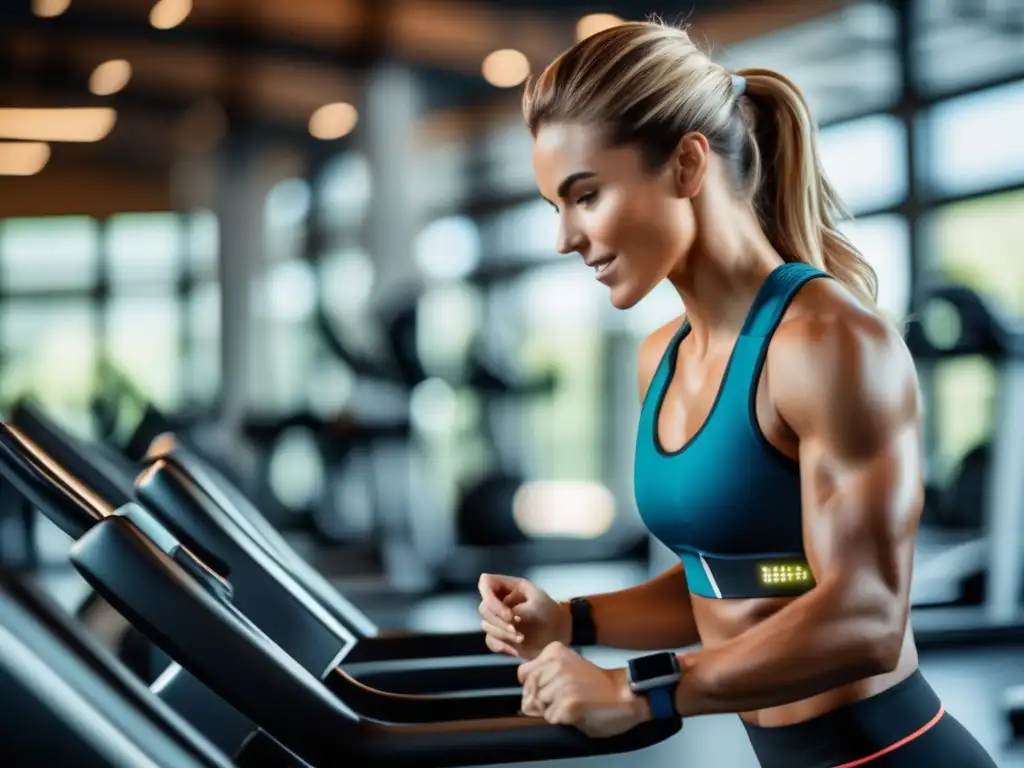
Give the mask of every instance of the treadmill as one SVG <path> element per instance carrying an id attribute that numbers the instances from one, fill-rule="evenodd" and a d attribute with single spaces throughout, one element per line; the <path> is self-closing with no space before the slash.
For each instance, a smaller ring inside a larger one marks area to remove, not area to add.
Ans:
<path id="1" fill-rule="evenodd" d="M 243 514 L 227 495 L 235 488 L 167 436 L 157 441 L 160 456 L 139 477 L 134 489 L 130 483 L 138 470 L 129 466 L 116 467 L 103 460 L 102 451 L 93 450 L 57 426 L 35 406 L 23 403 L 13 411 L 12 424 L 112 508 L 138 499 L 187 547 L 221 576 L 231 580 L 235 605 L 287 652 L 315 674 L 341 663 L 367 685 L 397 693 L 435 693 L 490 689 L 520 689 L 516 674 L 517 660 L 492 654 L 485 646 L 483 632 L 390 635 L 377 638 L 376 627 L 297 554 L 253 507 Z M 466 717 L 486 716 L 489 699 L 477 698 L 467 708 Z M 507 699 L 493 700 L 493 706 L 508 707 Z M 248 504 L 239 494 L 239 504 Z"/>
<path id="2" fill-rule="evenodd" d="M 60 765 L 80 768 L 231 768 L 234 764 L 128 672 L 103 646 L 81 629 L 58 605 L 16 575 L 0 572 L 0 700 L 5 711 L 0 719 L 0 737 L 5 765 L 24 766 Z"/>
<path id="3" fill-rule="evenodd" d="M 994 361 L 998 371 L 997 400 L 981 534 L 946 533 L 923 527 L 919 533 L 911 594 L 912 607 L 911 620 L 919 647 L 956 646 L 1024 637 L 1024 467 L 1020 466 L 1021 436 L 1024 425 L 1024 327 L 1001 315 L 974 290 L 964 285 L 941 285 L 925 292 L 921 313 L 926 316 L 931 305 L 953 309 L 959 322 L 959 332 L 947 339 L 928 323 L 914 322 L 908 330 L 907 344 L 920 369 L 954 357 L 981 356 Z M 982 605 L 950 608 L 947 604 L 967 578 L 980 575 L 986 580 Z"/>
<path id="4" fill-rule="evenodd" d="M 521 715 L 465 720 L 452 718 L 453 700 L 427 696 L 404 697 L 406 703 L 391 708 L 391 697 L 360 685 L 335 668 L 324 674 L 341 679 L 342 685 L 331 689 L 278 646 L 231 603 L 231 585 L 187 549 L 142 506 L 133 502 L 111 510 L 14 427 L 0 424 L 0 475 L 75 540 L 70 561 L 96 591 L 177 662 L 153 688 L 173 704 L 192 704 L 191 712 L 178 711 L 211 739 L 244 765 L 272 765 L 291 756 L 312 765 L 398 766 L 411 762 L 425 766 L 457 766 L 522 762 L 621 753 L 653 745 L 680 731 L 679 719 L 643 724 L 618 737 L 592 740 L 577 730 Z M 361 716 L 353 706 L 350 695 L 357 690 L 364 697 L 379 697 L 380 705 L 372 717 Z M 430 710 L 434 717 L 410 724 L 401 717 L 411 707 Z M 166 697 L 179 679 L 190 680 L 190 697 Z"/>

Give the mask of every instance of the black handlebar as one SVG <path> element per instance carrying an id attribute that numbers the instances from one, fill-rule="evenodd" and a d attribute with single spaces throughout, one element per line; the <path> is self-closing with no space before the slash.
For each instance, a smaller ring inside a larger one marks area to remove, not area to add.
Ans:
<path id="1" fill-rule="evenodd" d="M 3 476 L 27 500 L 46 514 L 60 529 L 73 538 L 78 538 L 94 524 L 113 512 L 108 504 L 97 497 L 54 464 L 48 462 L 30 440 L 8 425 L 0 425 L 0 465 L 3 469 Z"/>

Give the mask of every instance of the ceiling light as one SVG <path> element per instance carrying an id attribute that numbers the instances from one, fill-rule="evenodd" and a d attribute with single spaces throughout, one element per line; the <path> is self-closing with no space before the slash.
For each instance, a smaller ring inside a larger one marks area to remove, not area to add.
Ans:
<path id="1" fill-rule="evenodd" d="M 160 29 L 170 29 L 183 23 L 192 10 L 192 0 L 159 0 L 151 10 L 149 17 L 150 24 L 154 27 Z"/>
<path id="2" fill-rule="evenodd" d="M 46 165 L 50 157 L 51 152 L 48 144 L 39 142 L 0 142 L 0 176 L 29 176 L 39 173 Z"/>
<path id="3" fill-rule="evenodd" d="M 121 59 L 107 61 L 98 65 L 93 71 L 89 80 L 89 91 L 98 96 L 107 96 L 117 93 L 126 87 L 131 77 L 132 69 L 128 61 Z"/>
<path id="4" fill-rule="evenodd" d="M 70 0 L 32 0 L 32 11 L 38 17 L 46 18 L 59 16 L 66 11 L 70 4 Z"/>
<path id="5" fill-rule="evenodd" d="M 528 60 L 522 52 L 512 49 L 502 49 L 493 52 L 484 59 L 482 67 L 483 76 L 493 86 L 503 88 L 511 88 L 520 84 L 530 75 L 530 65 Z"/>
<path id="6" fill-rule="evenodd" d="M 346 103 L 331 103 L 318 108 L 311 116 L 309 122 L 309 132 L 313 137 L 323 140 L 339 139 L 350 133 L 355 127 L 358 121 L 358 112 L 353 105 Z"/>
<path id="7" fill-rule="evenodd" d="M 593 35 L 624 23 L 623 19 L 613 14 L 605 13 L 595 13 L 584 16 L 578 21 L 576 29 L 577 40 L 581 41 Z"/>
<path id="8" fill-rule="evenodd" d="M 34 141 L 75 142 L 96 142 L 106 137 L 116 122 L 116 112 L 109 108 L 0 108 L 0 139 L 10 139 Z"/>

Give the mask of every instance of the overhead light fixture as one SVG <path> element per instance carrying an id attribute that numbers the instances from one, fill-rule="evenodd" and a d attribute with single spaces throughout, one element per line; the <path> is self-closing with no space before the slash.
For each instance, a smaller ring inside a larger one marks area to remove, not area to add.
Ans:
<path id="1" fill-rule="evenodd" d="M 522 52 L 512 49 L 501 49 L 493 52 L 484 59 L 482 67 L 482 73 L 487 82 L 496 87 L 503 88 L 510 88 L 521 84 L 530 75 L 530 65 L 528 59 Z"/>
<path id="2" fill-rule="evenodd" d="M 0 176 L 30 176 L 39 173 L 46 165 L 50 158 L 51 152 L 49 145 L 41 142 L 0 142 Z"/>
<path id="3" fill-rule="evenodd" d="M 353 105 L 341 102 L 324 105 L 316 110 L 309 119 L 309 132 L 313 137 L 323 140 L 332 140 L 344 137 L 354 129 L 358 121 L 358 112 Z"/>
<path id="4" fill-rule="evenodd" d="M 106 137 L 116 122 L 116 113 L 112 108 L 0 108 L 0 139 L 10 139 L 28 141 L 73 142 L 96 142 Z"/>
<path id="5" fill-rule="evenodd" d="M 32 11 L 37 17 L 46 18 L 56 17 L 64 13 L 68 8 L 70 4 L 70 0 L 32 0 Z"/>
<path id="6" fill-rule="evenodd" d="M 150 11 L 149 20 L 151 25 L 158 29 L 170 29 L 182 24 L 191 12 L 193 7 L 192 0 L 159 0 Z"/>
<path id="7" fill-rule="evenodd" d="M 89 91 L 98 96 L 108 96 L 119 92 L 126 87 L 131 78 L 132 70 L 130 63 L 126 60 L 118 59 L 109 61 L 99 64 L 93 71 L 89 80 Z"/>
<path id="8" fill-rule="evenodd" d="M 624 19 L 613 14 L 605 13 L 595 13 L 584 16 L 577 22 L 576 31 L 577 41 L 581 41 L 593 35 L 624 23 Z"/>

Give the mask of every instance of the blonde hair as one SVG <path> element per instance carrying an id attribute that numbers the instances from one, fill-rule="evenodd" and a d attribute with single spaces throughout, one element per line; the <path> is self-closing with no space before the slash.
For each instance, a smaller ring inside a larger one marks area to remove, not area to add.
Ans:
<path id="1" fill-rule="evenodd" d="M 837 227 L 837 218 L 845 213 L 841 200 L 822 169 L 817 146 L 816 127 L 807 104 L 797 85 L 773 70 L 755 68 L 736 71 L 737 78 L 698 49 L 685 30 L 655 22 L 631 22 L 592 35 L 562 54 L 539 77 L 528 80 L 523 99 L 524 119 L 533 135 L 547 122 L 579 122 L 607 126 L 612 145 L 636 144 L 652 171 L 669 161 L 681 137 L 690 131 L 704 134 L 713 150 L 728 162 L 738 192 L 749 197 L 772 245 L 786 261 L 804 261 L 831 274 L 873 307 L 877 300 L 877 279 L 873 268 Z"/>

